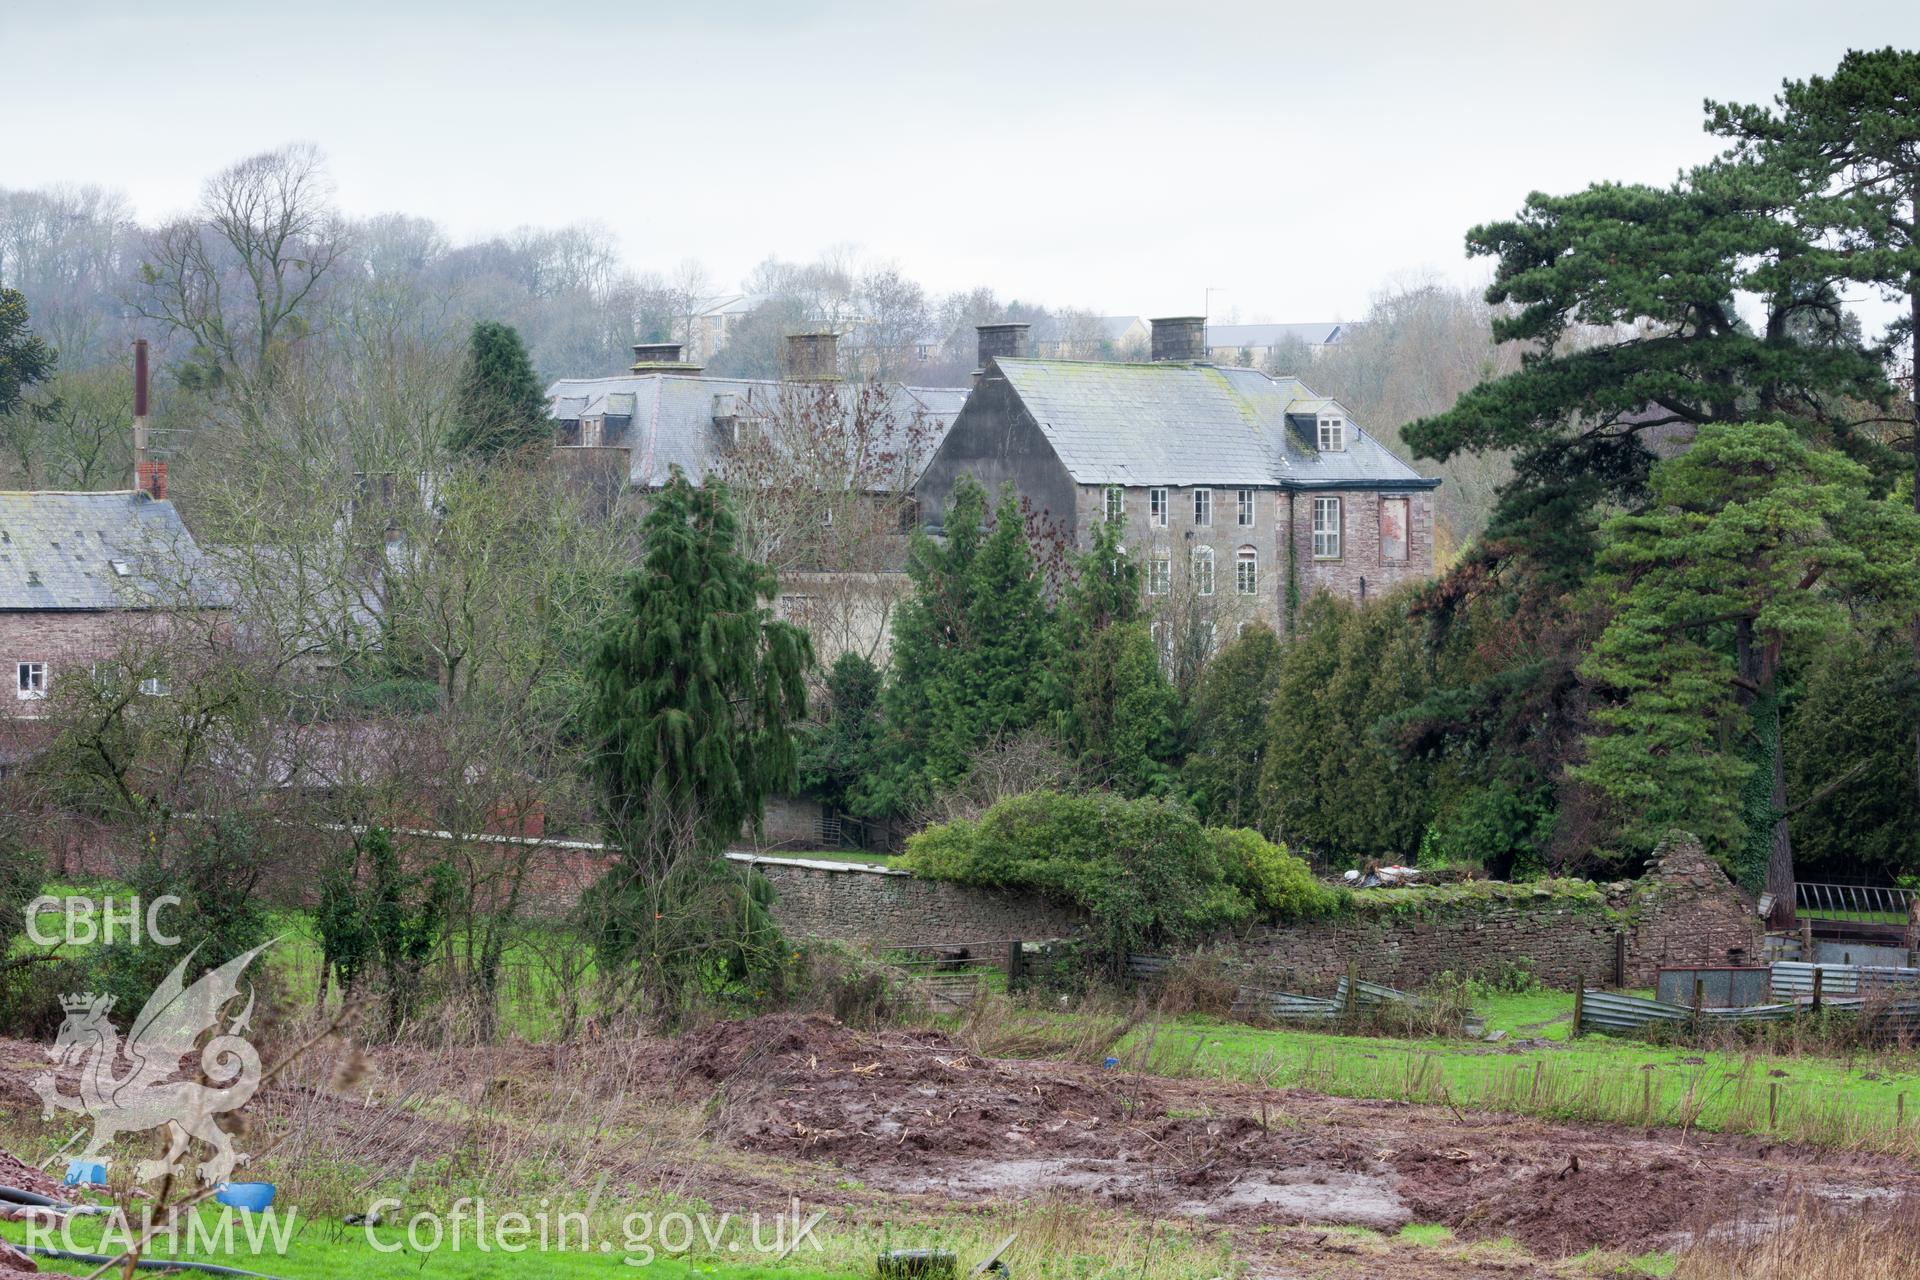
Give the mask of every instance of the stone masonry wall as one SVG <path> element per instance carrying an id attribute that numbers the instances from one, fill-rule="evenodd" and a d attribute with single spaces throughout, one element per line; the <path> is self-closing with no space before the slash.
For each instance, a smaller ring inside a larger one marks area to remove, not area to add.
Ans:
<path id="1" fill-rule="evenodd" d="M 1028 897 L 920 879 L 894 869 L 866 869 L 853 865 L 756 860 L 755 864 L 779 892 L 773 913 L 783 929 L 796 936 L 830 938 L 856 944 L 894 945 L 1054 939 L 1075 933 L 1083 922 L 1077 913 Z"/>
<path id="2" fill-rule="evenodd" d="M 1293 975 L 1311 982 L 1331 981 L 1344 974 L 1350 960 L 1364 979 L 1405 989 L 1422 987 L 1443 973 L 1497 979 L 1519 970 L 1551 986 L 1566 987 L 1580 979 L 1607 980 L 1613 967 L 1615 924 L 1603 893 L 1587 885 L 1588 893 L 1525 885 L 1485 885 L 1487 892 L 1457 893 L 1450 889 L 1378 891 L 1349 915 L 1336 919 L 1256 928 L 1229 948 L 1234 958 L 1282 980 Z"/>
<path id="3" fill-rule="evenodd" d="M 1628 982 L 1636 986 L 1653 986 L 1658 968 L 1665 966 L 1715 966 L 1762 963 L 1763 930 L 1754 905 L 1691 837 L 1676 837 L 1660 845 L 1646 876 L 1634 886 L 1627 908 L 1629 939 Z"/>
<path id="4" fill-rule="evenodd" d="M 1257 928 L 1231 944 L 1230 954 L 1262 971 L 1325 981 L 1343 975 L 1350 958 L 1367 980 L 1409 988 L 1423 985 L 1443 973 L 1496 979 L 1517 968 L 1552 986 L 1567 987 L 1577 980 L 1612 982 L 1617 932 L 1626 934 L 1626 978 L 1628 986 L 1652 986 L 1660 966 L 1756 964 L 1760 956 L 1759 922 L 1751 903 L 1691 837 L 1661 845 L 1643 879 L 1603 886 L 1577 880 L 1515 885 L 1492 883 L 1364 892 L 1356 897 L 1356 910 L 1338 919 Z"/>

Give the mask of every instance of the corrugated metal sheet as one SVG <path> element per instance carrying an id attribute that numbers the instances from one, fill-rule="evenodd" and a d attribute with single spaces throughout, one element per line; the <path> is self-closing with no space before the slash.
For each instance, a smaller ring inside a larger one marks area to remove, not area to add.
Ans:
<path id="1" fill-rule="evenodd" d="M 1782 961 L 1771 966 L 1773 994 L 1780 998 L 1812 996 L 1815 969 L 1822 971 L 1822 990 L 1824 995 L 1850 995 L 1865 990 L 1920 984 L 1920 969 L 1821 964 Z"/>
<path id="2" fill-rule="evenodd" d="M 1634 1030 L 1659 1022 L 1686 1024 L 1694 1019 L 1695 1011 L 1691 1006 L 1603 991 L 1587 990 L 1582 995 L 1581 1029 Z M 1703 1022 L 1767 1021 L 1788 1017 L 1794 1012 L 1791 1004 L 1769 1004 L 1732 1008 L 1703 1008 L 1698 1012 Z"/>
<path id="3" fill-rule="evenodd" d="M 1343 1001 L 1301 995 L 1289 992 L 1242 989 L 1234 1002 L 1233 1012 L 1241 1017 L 1255 1012 L 1275 1020 L 1319 1020 L 1336 1018 L 1345 1010 Z"/>

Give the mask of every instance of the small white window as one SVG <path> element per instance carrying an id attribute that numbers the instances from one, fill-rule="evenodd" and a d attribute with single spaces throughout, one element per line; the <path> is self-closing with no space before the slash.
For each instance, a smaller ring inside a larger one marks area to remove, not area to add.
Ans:
<path id="1" fill-rule="evenodd" d="M 131 576 L 130 566 L 124 560 L 112 558 L 109 562 L 112 572 L 118 577 L 125 578 Z"/>
<path id="2" fill-rule="evenodd" d="M 1199 547 L 1193 553 L 1193 570 L 1194 582 L 1197 593 L 1202 596 L 1211 596 L 1214 592 L 1214 553 L 1211 547 Z"/>
<path id="3" fill-rule="evenodd" d="M 1150 504 L 1150 523 L 1155 527 L 1168 528 L 1169 519 L 1168 490 L 1163 487 L 1156 487 L 1149 490 Z"/>
<path id="4" fill-rule="evenodd" d="M 17 698 L 25 700 L 45 698 L 47 691 L 47 664 L 43 662 L 19 662 L 17 666 Z"/>
<path id="5" fill-rule="evenodd" d="M 153 697 L 167 696 L 171 693 L 170 684 L 162 677 L 154 676 L 143 678 L 140 683 L 139 690 L 142 695 Z"/>
<path id="6" fill-rule="evenodd" d="M 1194 490 L 1194 524 L 1198 527 L 1209 527 L 1211 523 L 1211 500 L 1212 494 L 1210 489 L 1203 488 Z"/>
<path id="7" fill-rule="evenodd" d="M 1239 489 L 1237 493 L 1237 525 L 1244 528 L 1253 527 L 1255 523 L 1255 491 L 1250 489 Z"/>
<path id="8" fill-rule="evenodd" d="M 1313 501 L 1313 554 L 1315 559 L 1338 559 L 1341 555 L 1341 499 L 1334 497 L 1315 497 Z"/>
<path id="9" fill-rule="evenodd" d="M 1258 555 L 1256 549 L 1250 546 L 1243 546 L 1236 552 L 1236 592 L 1243 595 L 1257 595 L 1258 581 Z"/>
<path id="10" fill-rule="evenodd" d="M 1105 491 L 1105 519 L 1109 522 L 1120 522 L 1124 517 L 1124 488 L 1110 485 Z"/>
<path id="11" fill-rule="evenodd" d="M 1344 451 L 1344 420 L 1337 416 L 1323 416 L 1318 419 L 1318 446 L 1321 452 L 1335 452 Z"/>
<path id="12" fill-rule="evenodd" d="M 1168 552 L 1156 550 L 1149 559 L 1147 590 L 1149 595 L 1167 595 L 1170 590 L 1171 574 L 1170 570 L 1171 558 Z"/>

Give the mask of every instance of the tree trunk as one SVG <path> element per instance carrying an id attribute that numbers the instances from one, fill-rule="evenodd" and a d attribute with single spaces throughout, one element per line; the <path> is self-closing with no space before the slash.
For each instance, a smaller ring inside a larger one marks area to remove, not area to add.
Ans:
<path id="1" fill-rule="evenodd" d="M 1920 513 L 1920 275 L 1909 279 L 1912 356 L 1910 372 L 1910 408 L 1913 418 L 1912 459 L 1914 474 L 1913 502 L 1916 513 Z M 1915 801 L 1920 805 L 1920 716 L 1916 716 L 1913 730 Z M 1920 615 L 1912 623 L 1912 642 L 1916 675 L 1920 677 Z M 1920 236 L 1920 195 L 1916 195 L 1912 205 L 1915 233 Z"/>
<path id="2" fill-rule="evenodd" d="M 1774 896 L 1774 906 L 1768 918 L 1770 927 L 1789 930 L 1793 925 L 1796 900 L 1796 880 L 1788 821 L 1777 685 L 1781 647 L 1778 638 L 1761 639 L 1755 635 L 1751 620 L 1742 620 L 1737 627 L 1737 668 L 1743 680 L 1740 702 L 1751 714 L 1758 745 L 1758 767 L 1766 771 L 1767 805 L 1771 817 L 1766 830 L 1766 858 L 1762 890 Z M 1749 829 L 1747 848 L 1750 856 L 1761 833 Z"/>

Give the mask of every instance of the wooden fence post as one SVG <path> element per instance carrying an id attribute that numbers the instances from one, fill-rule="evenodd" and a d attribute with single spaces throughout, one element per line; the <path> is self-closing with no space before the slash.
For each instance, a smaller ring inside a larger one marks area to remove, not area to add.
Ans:
<path id="1" fill-rule="evenodd" d="M 1570 1039 L 1577 1038 L 1580 1034 L 1584 1008 L 1584 978 L 1576 978 L 1573 991 L 1573 1012 Z"/>
<path id="2" fill-rule="evenodd" d="M 1349 1019 L 1355 1016 L 1358 1007 L 1357 970 L 1357 960 L 1350 956 L 1347 968 L 1347 980 L 1345 1006 L 1345 1013 Z"/>
<path id="3" fill-rule="evenodd" d="M 1022 941 L 1017 938 L 1010 941 L 1007 956 L 1007 988 L 1010 994 L 1019 989 L 1024 981 L 1024 950 Z"/>
<path id="4" fill-rule="evenodd" d="M 1697 1038 L 1700 1034 L 1704 996 L 1704 980 L 1697 976 L 1694 981 L 1692 1024 L 1692 1033 Z"/>
<path id="5" fill-rule="evenodd" d="M 1820 1012 L 1823 1004 L 1824 969 L 1816 967 L 1813 973 L 1812 998 L 1812 1010 L 1816 1013 Z"/>
<path id="6" fill-rule="evenodd" d="M 1626 978 L 1627 968 L 1627 933 L 1623 930 L 1616 930 L 1614 940 L 1613 984 L 1615 988 L 1624 988 L 1627 984 Z"/>

